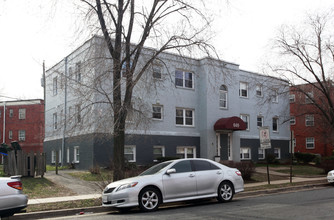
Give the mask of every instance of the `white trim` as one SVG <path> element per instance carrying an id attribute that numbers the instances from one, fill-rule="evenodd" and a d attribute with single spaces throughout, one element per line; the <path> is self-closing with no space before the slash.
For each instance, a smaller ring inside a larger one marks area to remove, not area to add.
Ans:
<path id="1" fill-rule="evenodd" d="M 79 146 L 75 146 L 73 151 L 74 153 L 74 158 L 73 156 L 74 163 L 80 163 L 80 147 Z"/>
<path id="2" fill-rule="evenodd" d="M 153 148 L 153 161 L 156 162 L 158 161 L 154 159 L 154 149 L 157 148 L 155 149 L 160 148 L 162 151 L 162 155 L 160 156 L 165 157 L 165 146 L 161 145 L 154 145 Z"/>
<path id="3" fill-rule="evenodd" d="M 136 145 L 125 145 L 124 147 L 124 151 L 125 151 L 125 148 L 131 148 L 132 152 L 131 156 L 132 154 L 133 156 L 133 160 L 128 160 L 128 162 L 136 162 Z M 124 156 L 125 155 L 127 154 L 124 152 Z"/>

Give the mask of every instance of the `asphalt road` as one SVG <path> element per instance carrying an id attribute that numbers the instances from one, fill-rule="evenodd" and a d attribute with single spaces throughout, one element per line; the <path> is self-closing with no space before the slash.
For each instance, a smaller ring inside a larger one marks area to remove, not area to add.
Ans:
<path id="1" fill-rule="evenodd" d="M 179 206 L 161 208 L 157 211 L 152 213 L 145 213 L 135 210 L 125 213 L 112 212 L 95 214 L 86 213 L 83 215 L 64 217 L 54 219 L 94 219 L 98 220 L 109 219 L 117 220 L 130 219 L 146 220 L 147 219 L 157 219 L 161 220 L 168 219 L 168 220 L 183 219 L 268 219 L 333 219 L 334 213 L 334 187 L 327 187 L 327 188 L 296 192 L 244 198 L 236 199 L 229 203 L 218 203 L 213 200 L 209 201 L 202 201 L 194 204 L 190 203 Z"/>

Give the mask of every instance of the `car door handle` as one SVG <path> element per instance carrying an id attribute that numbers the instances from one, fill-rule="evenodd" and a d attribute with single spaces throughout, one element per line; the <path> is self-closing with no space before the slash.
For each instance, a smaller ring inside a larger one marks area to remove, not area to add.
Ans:
<path id="1" fill-rule="evenodd" d="M 196 176 L 194 175 L 196 174 L 190 174 L 189 177 L 191 177 L 191 178 Z"/>
<path id="2" fill-rule="evenodd" d="M 219 175 L 223 173 L 221 171 L 217 171 L 218 176 Z"/>

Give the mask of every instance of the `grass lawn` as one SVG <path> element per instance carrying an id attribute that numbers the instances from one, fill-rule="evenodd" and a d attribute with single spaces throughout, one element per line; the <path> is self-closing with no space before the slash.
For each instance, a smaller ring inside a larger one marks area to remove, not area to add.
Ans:
<path id="1" fill-rule="evenodd" d="M 292 168 L 292 172 L 294 176 L 298 175 L 305 176 L 311 176 L 320 175 L 324 175 L 324 170 L 320 168 L 312 166 L 306 165 L 293 165 Z M 290 173 L 290 168 L 290 166 L 287 166 L 289 169 L 283 169 L 279 169 L 279 167 L 276 169 L 275 170 L 276 172 L 289 173 Z"/>
<path id="2" fill-rule="evenodd" d="M 112 178 L 112 172 L 109 170 L 101 169 L 100 174 L 94 174 L 88 171 L 77 172 L 69 173 L 69 175 L 74 176 L 72 177 L 78 178 L 85 181 L 107 181 L 111 182 Z"/>

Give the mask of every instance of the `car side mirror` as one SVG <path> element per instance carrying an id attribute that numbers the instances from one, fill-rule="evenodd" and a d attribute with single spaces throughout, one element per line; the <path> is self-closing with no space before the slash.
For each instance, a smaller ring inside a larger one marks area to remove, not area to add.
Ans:
<path id="1" fill-rule="evenodd" d="M 170 168 L 172 169 L 168 169 L 166 172 L 166 174 L 171 175 L 169 174 L 176 173 L 176 169 L 174 168 Z"/>

